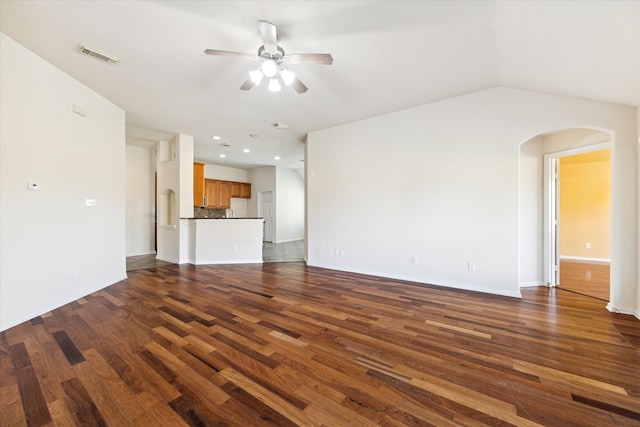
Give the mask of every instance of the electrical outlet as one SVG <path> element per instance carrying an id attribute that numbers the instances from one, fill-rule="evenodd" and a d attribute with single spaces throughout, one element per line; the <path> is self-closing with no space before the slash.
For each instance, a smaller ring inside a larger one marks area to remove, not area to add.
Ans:
<path id="1" fill-rule="evenodd" d="M 413 264 L 417 264 L 418 260 L 417 262 L 417 258 L 412 256 L 411 258 L 410 256 L 410 263 Z"/>
<path id="2" fill-rule="evenodd" d="M 468 266 L 468 271 L 476 271 L 476 263 L 472 262 L 468 262 L 467 268 Z"/>
<path id="3" fill-rule="evenodd" d="M 590 242 L 586 242 L 585 247 L 587 249 L 591 249 L 591 244 Z"/>

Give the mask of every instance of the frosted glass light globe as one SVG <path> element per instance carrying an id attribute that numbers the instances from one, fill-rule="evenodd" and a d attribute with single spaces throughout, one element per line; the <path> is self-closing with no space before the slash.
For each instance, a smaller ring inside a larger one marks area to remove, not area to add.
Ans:
<path id="1" fill-rule="evenodd" d="M 262 72 L 266 77 L 270 78 L 276 75 L 277 71 L 277 64 L 272 60 L 269 59 L 264 61 L 261 67 Z"/>

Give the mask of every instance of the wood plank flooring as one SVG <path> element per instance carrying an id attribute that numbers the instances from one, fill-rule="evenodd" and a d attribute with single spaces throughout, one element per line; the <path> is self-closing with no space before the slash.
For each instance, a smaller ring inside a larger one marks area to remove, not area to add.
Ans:
<path id="1" fill-rule="evenodd" d="M 598 263 L 572 260 L 560 259 L 560 282 L 558 286 L 564 289 L 579 293 L 606 301 L 609 301 L 610 293 L 610 263 Z"/>
<path id="2" fill-rule="evenodd" d="M 167 266 L 131 272 L 126 280 L 0 333 L 0 426 L 65 426 L 82 425 L 113 426 L 341 426 L 345 425 L 476 426 L 640 426 L 640 322 L 634 317 L 606 312 L 602 301 L 558 289 L 524 288 L 522 300 L 308 267 L 301 263 L 270 263 L 261 265 L 207 266 Z"/>

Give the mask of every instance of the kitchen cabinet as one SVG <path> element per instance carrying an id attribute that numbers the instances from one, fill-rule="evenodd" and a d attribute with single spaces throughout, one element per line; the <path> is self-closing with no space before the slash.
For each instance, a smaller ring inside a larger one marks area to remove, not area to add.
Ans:
<path id="1" fill-rule="evenodd" d="M 193 187 L 194 195 L 194 206 L 205 206 L 205 188 L 204 167 L 204 163 L 194 162 L 194 183 Z"/>
<path id="2" fill-rule="evenodd" d="M 231 189 L 230 182 L 222 181 L 218 181 L 218 208 L 230 209 L 231 205 L 230 199 L 231 197 Z"/>
<path id="3" fill-rule="evenodd" d="M 251 183 L 234 182 L 230 182 L 231 194 L 231 198 L 247 198 L 247 199 L 251 198 Z"/>
<path id="4" fill-rule="evenodd" d="M 218 190 L 217 181 L 208 179 L 205 179 L 205 202 L 206 200 L 205 206 L 208 208 L 216 208 L 218 201 Z"/>
<path id="5" fill-rule="evenodd" d="M 243 183 L 237 182 L 230 182 L 231 193 L 231 197 L 236 198 L 242 197 L 241 196 L 241 184 Z"/>
<path id="6" fill-rule="evenodd" d="M 205 179 L 206 208 L 215 209 L 230 209 L 230 193 L 231 189 L 230 182 L 207 179 Z"/>
<path id="7" fill-rule="evenodd" d="M 245 198 L 250 199 L 251 197 L 251 184 L 249 183 L 240 183 L 240 198 Z"/>
<path id="8" fill-rule="evenodd" d="M 204 207 L 212 209 L 230 209 L 231 203 L 230 198 L 242 198 L 251 199 L 251 183 L 238 182 L 210 179 L 205 178 L 204 171 L 206 164 L 194 162 L 194 183 L 193 187 L 194 195 L 194 206 L 199 207 Z"/>

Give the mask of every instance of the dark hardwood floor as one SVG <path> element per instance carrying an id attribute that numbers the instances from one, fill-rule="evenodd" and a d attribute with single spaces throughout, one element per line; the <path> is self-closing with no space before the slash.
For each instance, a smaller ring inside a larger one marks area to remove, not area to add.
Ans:
<path id="1" fill-rule="evenodd" d="M 564 289 L 579 293 L 606 301 L 609 301 L 610 293 L 610 263 L 598 263 L 572 260 L 560 259 L 560 278 L 558 286 Z"/>
<path id="2" fill-rule="evenodd" d="M 88 425 L 139 426 L 231 426 L 454 425 L 639 426 L 640 420 L 640 322 L 635 317 L 606 312 L 601 301 L 560 289 L 526 288 L 521 300 L 308 267 L 301 263 L 268 263 L 261 265 L 208 266 L 165 266 L 131 272 L 126 280 L 0 333 L 0 426 Z"/>

